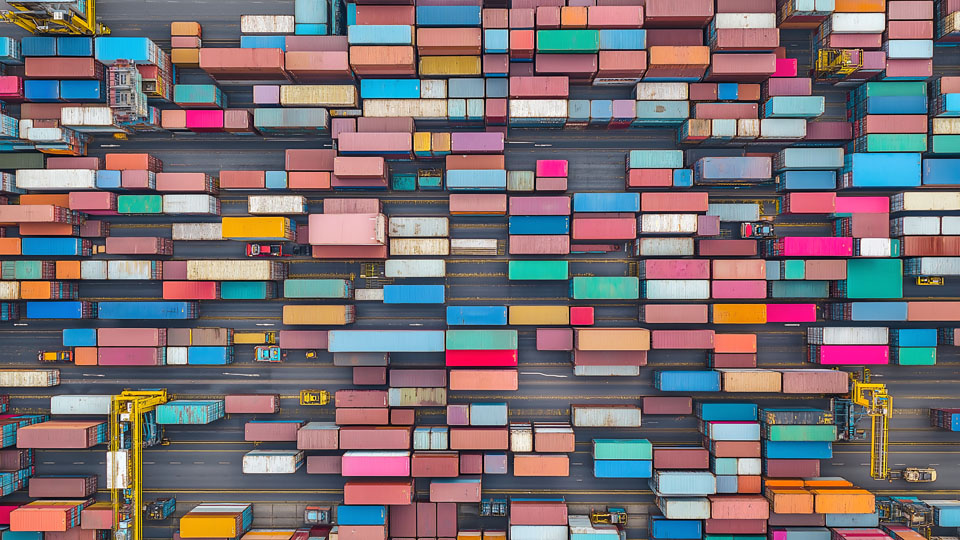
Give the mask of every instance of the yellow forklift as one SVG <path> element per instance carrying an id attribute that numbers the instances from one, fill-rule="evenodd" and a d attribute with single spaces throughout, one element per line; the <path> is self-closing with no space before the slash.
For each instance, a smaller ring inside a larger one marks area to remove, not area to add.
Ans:
<path id="1" fill-rule="evenodd" d="M 595 525 L 604 524 L 610 524 L 618 526 L 621 529 L 625 528 L 627 524 L 627 513 L 624 508 L 614 507 L 607 507 L 606 511 L 598 511 L 591 509 L 590 516 L 591 523 Z"/>
<path id="2" fill-rule="evenodd" d="M 331 399 L 331 395 L 329 391 L 323 390 L 305 389 L 300 391 L 299 396 L 299 404 L 302 406 L 323 406 L 329 404 Z"/>

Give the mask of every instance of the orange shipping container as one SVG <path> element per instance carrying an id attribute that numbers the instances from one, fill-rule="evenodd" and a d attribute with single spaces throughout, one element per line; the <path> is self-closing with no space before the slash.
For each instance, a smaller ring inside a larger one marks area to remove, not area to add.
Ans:
<path id="1" fill-rule="evenodd" d="M 449 445 L 451 450 L 507 450 L 509 447 L 509 431 L 506 427 L 472 428 L 466 428 L 452 427 L 449 431 Z"/>
<path id="2" fill-rule="evenodd" d="M 886 0 L 835 0 L 835 12 L 851 12 L 855 13 L 874 12 L 882 13 L 886 11 Z"/>
<path id="3" fill-rule="evenodd" d="M 766 279 L 765 271 L 766 265 L 766 261 L 762 259 L 732 259 L 730 260 L 718 259 L 712 262 L 713 273 L 712 275 L 713 279 L 728 280 L 762 280 Z"/>
<path id="4" fill-rule="evenodd" d="M 171 30 L 170 32 L 171 36 L 186 36 L 201 37 L 202 31 L 200 24 L 197 22 L 180 22 L 176 21 L 171 23 Z"/>
<path id="5" fill-rule="evenodd" d="M 344 504 L 351 505 L 411 505 L 414 489 L 412 480 L 410 481 L 376 482 L 347 482 L 344 486 Z"/>
<path id="6" fill-rule="evenodd" d="M 586 28 L 588 20 L 588 11 L 587 7 L 575 6 L 568 6 L 564 7 L 561 7 L 561 28 Z"/>
<path id="7" fill-rule="evenodd" d="M 420 55 L 482 55 L 482 30 L 478 28 L 418 28 L 416 38 L 417 49 Z"/>
<path id="8" fill-rule="evenodd" d="M 19 205 L 49 205 L 60 206 L 65 208 L 69 208 L 69 194 L 24 194 L 19 197 Z"/>
<path id="9" fill-rule="evenodd" d="M 775 488 L 804 488 L 804 480 L 797 478 L 798 479 L 784 478 L 765 478 L 764 481 L 765 486 Z"/>
<path id="10" fill-rule="evenodd" d="M 757 353 L 757 338 L 756 334 L 723 334 L 717 333 L 714 337 L 714 353 Z"/>
<path id="11" fill-rule="evenodd" d="M 960 320 L 960 302 L 942 301 L 935 301 L 931 302 L 908 302 L 907 321 L 956 321 Z"/>
<path id="12" fill-rule="evenodd" d="M 836 478 L 834 479 L 826 479 L 804 480 L 803 486 L 807 488 L 844 488 L 853 487 L 852 483 L 842 478 Z"/>
<path id="13" fill-rule="evenodd" d="M 860 489 L 811 489 L 815 499 L 815 513 L 836 514 L 870 513 L 875 511 L 875 496 L 871 492 Z"/>
<path id="14" fill-rule="evenodd" d="M 569 457 L 565 455 L 535 454 L 514 454 L 513 472 L 514 476 L 519 477 L 523 476 L 544 477 L 564 477 L 569 476 Z"/>
<path id="15" fill-rule="evenodd" d="M 692 65 L 705 67 L 709 65 L 710 61 L 710 51 L 709 47 L 703 46 L 651 46 L 649 49 L 649 64 L 652 66 L 687 66 Z"/>
<path id="16" fill-rule="evenodd" d="M 74 236 L 76 226 L 70 224 L 58 223 L 21 223 L 19 227 L 19 232 L 21 236 Z"/>
<path id="17" fill-rule="evenodd" d="M 20 287 L 20 297 L 24 300 L 48 300 L 52 298 L 51 293 L 51 281 L 22 281 Z"/>
<path id="18" fill-rule="evenodd" d="M 712 312 L 712 321 L 716 324 L 765 324 L 767 320 L 765 304 L 714 304 Z"/>
<path id="19" fill-rule="evenodd" d="M 708 497 L 711 504 L 711 519 L 752 519 L 765 520 L 769 518 L 769 502 L 762 495 L 712 495 Z"/>
<path id="20" fill-rule="evenodd" d="M 407 74 L 414 75 L 416 69 L 414 48 L 410 46 L 351 46 L 349 52 L 349 64 L 358 75 L 371 74 Z"/>
<path id="21" fill-rule="evenodd" d="M 765 492 L 766 498 L 770 500 L 772 511 L 778 514 L 812 514 L 814 509 L 814 495 L 807 491 L 802 489 L 773 488 L 768 485 Z"/>
<path id="22" fill-rule="evenodd" d="M 98 354 L 97 347 L 74 347 L 74 365 L 85 365 L 89 366 L 98 365 Z"/>
<path id="23" fill-rule="evenodd" d="M 0 255 L 21 255 L 21 238 L 0 238 Z"/>
<path id="24" fill-rule="evenodd" d="M 57 280 L 76 279 L 81 279 L 81 261 L 56 261 L 55 269 L 55 276 Z"/>
<path id="25" fill-rule="evenodd" d="M 449 375 L 449 389 L 460 391 L 497 391 L 502 390 L 515 392 L 518 388 L 518 371 L 514 369 L 495 370 L 485 369 L 451 369 Z"/>
<path id="26" fill-rule="evenodd" d="M 575 345 L 578 350 L 587 351 L 645 351 L 650 350 L 650 333 L 648 329 L 632 328 L 577 328 L 575 332 Z"/>
<path id="27" fill-rule="evenodd" d="M 162 169 L 162 162 L 146 153 L 123 154 L 119 153 L 109 153 L 105 155 L 105 169 L 110 170 L 146 170 L 158 172 Z"/>

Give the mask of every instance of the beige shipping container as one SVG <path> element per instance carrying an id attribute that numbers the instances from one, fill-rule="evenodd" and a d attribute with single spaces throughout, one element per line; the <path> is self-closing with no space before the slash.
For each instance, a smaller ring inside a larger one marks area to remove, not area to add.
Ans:
<path id="1" fill-rule="evenodd" d="M 569 325 L 569 306 L 509 306 L 509 325 Z"/>
<path id="2" fill-rule="evenodd" d="M 451 255 L 498 255 L 498 241 L 495 239 L 452 239 L 450 242 Z"/>
<path id="3" fill-rule="evenodd" d="M 390 256 L 446 256 L 450 254 L 450 241 L 446 238 L 390 238 Z"/>
<path id="4" fill-rule="evenodd" d="M 60 374 L 59 369 L 20 370 L 6 369 L 0 371 L 0 387 L 46 387 L 57 386 L 60 381 Z"/>
<path id="5" fill-rule="evenodd" d="M 210 241 L 223 240 L 222 235 L 221 223 L 174 223 L 172 226 L 172 239 L 176 241 L 178 240 L 182 241 L 191 240 L 201 241 L 205 240 Z"/>
<path id="6" fill-rule="evenodd" d="M 721 373 L 722 383 L 722 391 L 727 392 L 766 393 L 779 393 L 781 390 L 781 374 L 775 371 L 759 369 L 717 369 Z"/>
<path id="7" fill-rule="evenodd" d="M 894 195 L 891 199 L 891 211 L 950 211 L 960 210 L 960 192 L 925 192 L 913 191 Z"/>
<path id="8" fill-rule="evenodd" d="M 765 271 L 766 269 L 766 261 L 762 259 L 730 260 L 722 259 L 712 260 L 713 279 L 730 280 L 738 280 L 742 279 L 753 280 L 762 280 L 766 279 Z"/>
<path id="9" fill-rule="evenodd" d="M 931 118 L 932 128 L 932 135 L 939 135 L 960 134 L 960 118 Z"/>
<path id="10" fill-rule="evenodd" d="M 248 213 L 254 215 L 279 215 L 296 214 L 301 215 L 306 214 L 307 202 L 306 197 L 299 195 L 250 195 L 248 198 Z"/>
<path id="11" fill-rule="evenodd" d="M 348 107 L 356 107 L 358 103 L 358 93 L 356 85 L 282 85 L 280 89 L 280 104 L 286 106 Z"/>
<path id="12" fill-rule="evenodd" d="M 689 84 L 685 82 L 641 82 L 636 84 L 635 89 L 635 99 L 640 100 L 678 100 L 682 101 L 688 99 Z"/>
<path id="13" fill-rule="evenodd" d="M 233 281 L 272 280 L 284 278 L 285 272 L 283 263 L 265 260 L 188 260 L 187 265 L 187 280 Z"/>
<path id="14" fill-rule="evenodd" d="M 284 325 L 346 325 L 354 322 L 354 307 L 349 305 L 284 305 L 282 321 Z"/>
<path id="15" fill-rule="evenodd" d="M 246 34 L 294 34 L 295 18 L 291 15 L 241 15 L 241 33 Z"/>
<path id="16" fill-rule="evenodd" d="M 509 99 L 509 118 L 567 118 L 568 114 L 568 104 L 567 100 L 559 99 Z"/>
<path id="17" fill-rule="evenodd" d="M 478 76 L 482 73 L 480 56 L 421 56 L 419 60 L 419 72 L 420 76 L 440 76 L 444 77 L 457 76 Z"/>
<path id="18" fill-rule="evenodd" d="M 447 99 L 363 99 L 363 112 L 365 117 L 412 117 L 416 119 L 447 119 Z"/>
<path id="19" fill-rule="evenodd" d="M 2 281 L 0 284 L 0 300 L 20 300 L 20 283 L 17 281 Z"/>
<path id="20" fill-rule="evenodd" d="M 582 351 L 645 351 L 650 350 L 650 330 L 639 328 L 576 328 L 575 333 L 575 348 Z"/>

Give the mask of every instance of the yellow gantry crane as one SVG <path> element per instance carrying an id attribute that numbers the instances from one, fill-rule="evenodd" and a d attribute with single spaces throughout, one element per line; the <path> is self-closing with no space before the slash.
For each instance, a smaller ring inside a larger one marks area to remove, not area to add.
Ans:
<path id="1" fill-rule="evenodd" d="M 863 51 L 859 49 L 833 49 L 827 48 L 818 50 L 816 59 L 815 70 L 817 79 L 832 78 L 842 78 L 853 73 L 862 66 L 862 61 Z"/>
<path id="2" fill-rule="evenodd" d="M 80 0 L 56 2 L 22 0 L 8 2 L 13 9 L 0 11 L 0 20 L 17 25 L 32 33 L 43 34 L 80 35 L 89 36 L 106 35 L 110 34 L 110 29 L 98 21 L 96 15 L 96 0 Z"/>
<path id="3" fill-rule="evenodd" d="M 165 389 L 136 391 L 126 390 L 113 397 L 109 422 L 110 438 L 106 462 L 107 468 L 107 486 L 110 490 L 114 513 L 114 540 L 143 540 L 143 493 L 142 480 L 143 448 L 161 443 L 162 435 L 155 417 L 155 408 L 169 400 Z"/>
<path id="4" fill-rule="evenodd" d="M 892 397 L 888 395 L 885 384 L 871 382 L 871 376 L 868 368 L 859 373 L 850 373 L 850 399 L 833 399 L 833 407 L 838 429 L 838 435 L 841 440 L 865 440 L 867 434 L 856 427 L 859 421 L 865 417 L 869 417 L 871 423 L 870 436 L 870 474 L 873 479 L 886 479 L 890 473 L 888 459 L 889 421 L 893 413 Z"/>

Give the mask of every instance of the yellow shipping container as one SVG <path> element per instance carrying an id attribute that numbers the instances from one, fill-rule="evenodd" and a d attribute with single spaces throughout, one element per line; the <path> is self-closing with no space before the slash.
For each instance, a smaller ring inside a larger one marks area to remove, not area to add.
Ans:
<path id="1" fill-rule="evenodd" d="M 460 530 L 457 534 L 457 540 L 481 540 L 482 536 L 480 530 Z"/>
<path id="2" fill-rule="evenodd" d="M 295 235 L 295 228 L 289 218 L 277 216 L 265 217 L 223 217 L 221 225 L 223 238 L 237 240 L 293 240 Z"/>
<path id="3" fill-rule="evenodd" d="M 835 0 L 835 11 L 839 13 L 852 13 L 877 12 L 882 13 L 886 11 L 886 0 Z"/>
<path id="4" fill-rule="evenodd" d="M 569 306 L 509 306 L 509 325 L 569 325 Z"/>
<path id="5" fill-rule="evenodd" d="M 242 536 L 241 540 L 290 540 L 296 531 L 289 529 L 272 529 L 270 530 L 252 530 Z"/>
<path id="6" fill-rule="evenodd" d="M 421 56 L 419 62 L 419 72 L 421 76 L 476 76 L 481 74 L 481 56 Z"/>
<path id="7" fill-rule="evenodd" d="M 258 345 L 267 343 L 268 337 L 266 332 L 234 332 L 234 344 L 249 344 Z"/>
<path id="8" fill-rule="evenodd" d="M 577 328 L 575 332 L 575 345 L 578 350 L 587 351 L 645 351 L 650 350 L 650 333 L 648 329 L 634 328 Z"/>
<path id="9" fill-rule="evenodd" d="M 289 106 L 349 107 L 356 107 L 358 103 L 358 94 L 356 85 L 282 85 L 280 89 L 280 101 L 282 105 Z"/>
<path id="10" fill-rule="evenodd" d="M 432 151 L 436 154 L 451 153 L 451 134 L 448 132 L 438 132 L 432 134 Z"/>
<path id="11" fill-rule="evenodd" d="M 237 513 L 189 513 L 180 518 L 180 538 L 233 538 L 239 535 L 238 524 L 240 520 Z"/>
<path id="12" fill-rule="evenodd" d="M 506 540 L 506 532 L 497 530 L 483 530 L 483 540 Z"/>
<path id="13" fill-rule="evenodd" d="M 369 117 L 412 117 L 416 119 L 447 119 L 447 99 L 364 99 L 362 105 L 364 116 Z"/>
<path id="14" fill-rule="evenodd" d="M 283 310 L 282 322 L 286 325 L 343 325 L 352 323 L 354 319 L 354 307 L 342 305 L 284 305 Z"/>
<path id="15" fill-rule="evenodd" d="M 722 388 L 724 392 L 776 393 L 781 392 L 781 373 L 774 371 L 762 369 L 717 369 L 721 373 L 722 381 Z"/>
<path id="16" fill-rule="evenodd" d="M 427 132 L 415 132 L 413 138 L 414 152 L 419 156 L 427 156 L 431 155 L 431 133 Z"/>
<path id="17" fill-rule="evenodd" d="M 712 311 L 712 322 L 715 324 L 765 324 L 767 320 L 765 304 L 714 304 Z"/>

